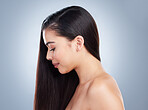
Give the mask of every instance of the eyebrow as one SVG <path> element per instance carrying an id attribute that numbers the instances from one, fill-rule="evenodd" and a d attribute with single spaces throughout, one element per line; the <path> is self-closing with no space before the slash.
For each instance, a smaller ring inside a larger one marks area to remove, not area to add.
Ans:
<path id="1" fill-rule="evenodd" d="M 46 46 L 51 43 L 56 43 L 54 42 L 48 42 L 45 44 Z"/>

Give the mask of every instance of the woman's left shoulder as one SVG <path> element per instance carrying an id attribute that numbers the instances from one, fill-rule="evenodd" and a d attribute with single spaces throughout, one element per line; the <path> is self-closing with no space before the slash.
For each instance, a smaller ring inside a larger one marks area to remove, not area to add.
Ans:
<path id="1" fill-rule="evenodd" d="M 114 78 L 108 74 L 103 74 L 105 75 L 102 75 L 96 78 L 90 83 L 87 93 L 87 98 L 89 103 L 92 108 L 102 109 L 106 108 L 104 109 L 116 110 L 116 109 L 120 110 L 124 110 L 123 103 L 122 96 L 119 89 L 117 84 Z"/>
<path id="2" fill-rule="evenodd" d="M 115 91 L 115 90 L 119 91 L 117 83 L 115 79 L 110 75 L 106 73 L 103 75 L 101 75 L 97 77 L 90 83 L 88 91 L 90 92 L 94 92 L 94 91 L 98 90 L 102 89 L 100 90 L 105 89 L 110 89 L 110 91 Z"/>
<path id="3" fill-rule="evenodd" d="M 98 92 L 104 91 L 102 92 L 108 91 L 117 93 L 118 91 L 120 94 L 120 91 L 116 82 L 114 78 L 108 74 L 107 73 L 105 74 L 95 78 L 90 84 L 88 90 L 88 95 L 94 94 L 95 92 L 99 93 Z"/>

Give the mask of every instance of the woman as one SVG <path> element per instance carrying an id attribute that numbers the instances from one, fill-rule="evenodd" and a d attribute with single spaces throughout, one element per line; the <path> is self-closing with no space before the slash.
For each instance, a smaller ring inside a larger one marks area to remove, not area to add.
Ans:
<path id="1" fill-rule="evenodd" d="M 41 30 L 40 44 L 38 60 L 36 82 L 36 86 L 34 102 L 34 110 L 124 110 L 124 107 L 121 93 L 115 80 L 107 73 L 106 73 L 101 64 L 99 49 L 99 37 L 97 27 L 95 22 L 91 15 L 83 8 L 78 6 L 71 6 L 63 9 L 47 17 L 43 22 Z"/>

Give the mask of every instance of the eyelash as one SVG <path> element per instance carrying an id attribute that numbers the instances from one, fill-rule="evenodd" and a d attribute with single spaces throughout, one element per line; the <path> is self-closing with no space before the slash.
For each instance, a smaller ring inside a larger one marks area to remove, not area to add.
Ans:
<path id="1" fill-rule="evenodd" d="M 56 49 L 54 48 L 49 51 L 54 51 Z"/>

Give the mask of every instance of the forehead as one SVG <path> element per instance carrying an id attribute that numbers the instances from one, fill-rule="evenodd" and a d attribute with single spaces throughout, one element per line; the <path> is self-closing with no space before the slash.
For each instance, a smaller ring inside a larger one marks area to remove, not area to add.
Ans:
<path id="1" fill-rule="evenodd" d="M 43 31 L 43 39 L 45 44 L 49 42 L 55 42 L 50 44 L 56 44 L 59 43 L 57 44 L 66 43 L 70 42 L 67 40 L 68 39 L 63 36 L 59 36 L 56 32 L 57 31 L 46 29 L 44 30 Z"/>
<path id="2" fill-rule="evenodd" d="M 56 40 L 57 39 L 56 35 L 57 37 L 57 33 L 55 31 L 51 30 L 49 30 L 45 29 L 44 31 L 43 29 L 43 39 L 45 44 L 48 42 L 52 42 Z"/>

